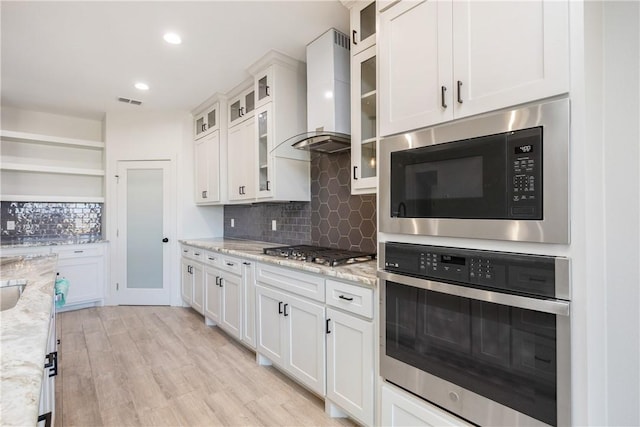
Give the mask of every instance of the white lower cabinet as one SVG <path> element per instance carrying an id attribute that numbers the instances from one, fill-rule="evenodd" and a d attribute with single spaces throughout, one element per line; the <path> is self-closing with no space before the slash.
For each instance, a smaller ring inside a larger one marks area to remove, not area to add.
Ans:
<path id="1" fill-rule="evenodd" d="M 257 283 L 256 288 L 258 326 L 257 335 L 257 351 L 273 363 L 279 366 L 297 380 L 313 391 L 323 396 L 325 395 L 325 312 L 324 305 L 297 297 L 293 295 L 270 288 Z"/>
<path id="2" fill-rule="evenodd" d="M 181 260 L 181 297 L 184 303 L 191 305 L 193 296 L 193 276 L 191 270 L 192 266 L 190 260 L 183 257 Z"/>
<path id="3" fill-rule="evenodd" d="M 49 427 L 55 425 L 55 377 L 57 376 L 58 368 L 57 340 L 56 329 L 56 312 L 53 301 L 52 305 L 46 352 L 40 395 L 39 408 L 39 415 L 37 425 L 39 427 Z"/>
<path id="4" fill-rule="evenodd" d="M 101 304 L 103 300 L 103 293 L 105 278 L 105 265 L 103 245 L 98 244 L 94 245 L 84 245 L 62 246 L 52 248 L 51 252 L 58 255 L 58 269 L 59 277 L 69 280 L 69 287 L 65 302 L 63 309 L 69 309 L 76 305 L 95 303 Z"/>
<path id="5" fill-rule="evenodd" d="M 327 308 L 327 398 L 354 417 L 366 425 L 374 425 L 374 334 L 372 321 L 364 320 L 331 308 Z"/>
<path id="6" fill-rule="evenodd" d="M 197 263 L 193 263 L 192 266 L 193 286 L 192 289 L 192 299 L 191 306 L 197 311 L 203 315 L 204 309 L 204 268 L 201 264 Z"/>
<path id="7" fill-rule="evenodd" d="M 382 385 L 381 402 L 381 425 L 388 426 L 471 426 L 468 423 L 440 409 L 433 405 L 389 384 L 385 383 Z"/>
<path id="8" fill-rule="evenodd" d="M 242 261 L 242 286 L 243 296 L 242 319 L 242 341 L 248 346 L 254 350 L 256 347 L 256 306 L 255 283 L 255 263 L 247 261 Z"/>
<path id="9" fill-rule="evenodd" d="M 240 274 L 241 268 L 241 261 L 215 254 L 207 254 L 204 261 L 209 264 L 205 267 L 204 280 L 205 294 L 204 315 L 209 325 L 217 325 L 238 340 L 242 339 L 243 281 Z"/>

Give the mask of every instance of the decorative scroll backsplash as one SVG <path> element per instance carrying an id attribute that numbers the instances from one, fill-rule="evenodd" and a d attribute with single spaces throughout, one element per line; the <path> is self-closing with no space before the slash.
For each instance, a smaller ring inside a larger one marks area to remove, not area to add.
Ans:
<path id="1" fill-rule="evenodd" d="M 102 203 L 63 203 L 41 202 L 19 202 L 1 201 L 0 206 L 1 229 L 0 240 L 1 244 L 8 244 L 35 241 L 74 241 L 78 240 L 89 241 L 102 239 Z"/>

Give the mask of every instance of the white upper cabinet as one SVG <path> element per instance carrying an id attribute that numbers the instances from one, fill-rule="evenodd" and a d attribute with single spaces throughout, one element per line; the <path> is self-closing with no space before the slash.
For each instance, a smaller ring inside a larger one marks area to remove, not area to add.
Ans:
<path id="1" fill-rule="evenodd" d="M 351 44 L 351 54 L 354 55 L 376 44 L 376 1 L 357 1 L 350 10 Z"/>
<path id="2" fill-rule="evenodd" d="M 351 188 L 353 194 L 375 193 L 377 186 L 376 158 L 377 146 L 377 95 L 376 72 L 376 62 L 375 45 L 351 58 L 351 147 L 352 177 Z"/>
<path id="3" fill-rule="evenodd" d="M 402 1 L 391 6 L 380 14 L 379 56 L 380 88 L 380 134 L 386 136 L 424 127 L 445 121 L 528 102 L 567 92 L 569 87 L 568 44 L 568 2 L 543 0 L 500 2 L 484 1 L 427 1 Z"/>
<path id="4" fill-rule="evenodd" d="M 194 123 L 194 138 L 198 139 L 209 134 L 215 130 L 219 129 L 220 103 L 217 102 L 207 108 L 206 110 L 195 116 Z"/>
<path id="5" fill-rule="evenodd" d="M 256 177 L 257 201 L 310 201 L 310 185 L 309 152 L 293 149 L 287 140 L 306 131 L 306 64 L 275 51 L 270 51 L 250 67 L 249 71 L 254 77 L 254 90 L 256 94 L 255 131 L 254 141 L 256 149 L 254 168 Z"/>
<path id="6" fill-rule="evenodd" d="M 221 202 L 220 167 L 220 154 L 221 150 L 220 141 L 220 132 L 216 131 L 203 138 L 195 141 L 194 153 L 195 155 L 195 198 L 196 204 L 213 204 Z"/>
<path id="7" fill-rule="evenodd" d="M 253 118 L 249 118 L 228 130 L 228 144 L 227 151 L 228 155 L 227 164 L 232 165 L 228 169 L 228 197 L 229 201 L 243 201 L 255 199 L 256 194 L 256 181 L 255 168 L 256 158 L 255 153 L 256 149 L 255 140 L 255 123 Z"/>
<path id="8" fill-rule="evenodd" d="M 256 106 L 255 101 L 255 91 L 253 83 L 253 78 L 244 82 L 234 89 L 229 97 L 228 106 L 228 126 L 231 127 L 243 121 L 252 117 Z"/>
<path id="9" fill-rule="evenodd" d="M 215 94 L 197 108 L 194 115 L 194 184 L 194 199 L 196 204 L 203 205 L 221 204 L 226 202 L 227 162 L 226 150 L 227 142 L 226 109 L 227 105 L 225 95 Z"/>

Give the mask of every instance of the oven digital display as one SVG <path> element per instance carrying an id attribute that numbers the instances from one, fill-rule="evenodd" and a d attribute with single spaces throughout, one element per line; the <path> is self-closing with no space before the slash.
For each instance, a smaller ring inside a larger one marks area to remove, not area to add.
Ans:
<path id="1" fill-rule="evenodd" d="M 449 264 L 461 265 L 465 265 L 466 261 L 464 257 L 448 255 L 441 255 L 440 260 L 442 263 Z"/>
<path id="2" fill-rule="evenodd" d="M 528 144 L 530 145 L 526 145 L 516 146 L 515 149 L 515 154 L 528 154 L 534 152 L 533 145 Z"/>

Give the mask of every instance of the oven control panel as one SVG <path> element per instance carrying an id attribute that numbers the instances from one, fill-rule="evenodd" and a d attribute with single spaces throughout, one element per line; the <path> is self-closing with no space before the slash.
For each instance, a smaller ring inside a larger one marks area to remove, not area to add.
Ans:
<path id="1" fill-rule="evenodd" d="M 543 297 L 555 297 L 555 257 L 536 255 L 445 247 L 386 242 L 383 264 L 386 271 L 479 288 L 486 288 Z"/>

